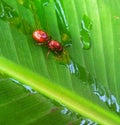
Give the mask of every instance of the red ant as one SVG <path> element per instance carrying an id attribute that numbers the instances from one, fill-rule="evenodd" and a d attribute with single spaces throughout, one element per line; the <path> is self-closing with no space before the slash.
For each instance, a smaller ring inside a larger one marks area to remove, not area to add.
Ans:
<path id="1" fill-rule="evenodd" d="M 63 52 L 63 47 L 60 42 L 59 42 L 55 40 L 51 40 L 53 39 L 49 36 L 48 35 L 47 33 L 42 30 L 37 30 L 33 32 L 33 37 L 38 43 L 38 45 L 45 45 L 46 46 L 53 52 L 57 55 L 58 55 Z"/>

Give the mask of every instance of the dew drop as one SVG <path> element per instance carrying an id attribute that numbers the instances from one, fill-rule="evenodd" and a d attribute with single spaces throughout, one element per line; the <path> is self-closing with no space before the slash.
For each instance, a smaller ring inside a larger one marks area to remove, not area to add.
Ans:
<path id="1" fill-rule="evenodd" d="M 18 15 L 14 8 L 13 8 L 3 1 L 1 1 L 0 4 L 0 18 L 5 20 L 9 20 L 17 16 L 18 16 Z"/>
<path id="2" fill-rule="evenodd" d="M 43 6 L 48 6 L 49 2 L 49 0 L 44 0 L 43 2 L 42 0 Z"/>
<path id="3" fill-rule="evenodd" d="M 90 49 L 91 45 L 91 36 L 92 24 L 91 20 L 88 18 L 90 17 L 88 17 L 85 15 L 84 15 L 81 22 L 80 36 L 82 47 L 84 49 Z"/>

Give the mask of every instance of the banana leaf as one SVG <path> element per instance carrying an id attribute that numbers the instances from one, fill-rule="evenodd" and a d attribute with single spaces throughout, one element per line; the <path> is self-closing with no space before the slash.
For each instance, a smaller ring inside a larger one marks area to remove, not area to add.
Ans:
<path id="1" fill-rule="evenodd" d="M 120 79 L 119 75 L 120 71 L 119 64 L 120 59 L 118 55 L 120 49 L 119 38 L 120 16 L 119 0 L 77 0 L 22 0 L 1 0 L 0 3 L 0 77 L 0 96 L 1 100 L 0 107 L 0 123 L 12 125 L 16 124 L 23 125 L 30 124 L 59 125 L 67 125 L 90 124 L 113 125 L 120 125 L 119 113 L 120 115 L 119 83 Z M 35 45 L 38 43 L 32 38 L 32 33 L 39 29 L 45 31 L 50 36 L 51 40 L 55 40 L 59 42 L 64 50 L 60 53 L 52 50 L 48 46 L 40 45 Z M 96 122 L 89 123 L 88 117 L 89 118 Z M 64 106 L 66 107 L 67 113 L 63 113 Z M 80 116 L 85 116 L 85 120 Z M 33 89 L 28 90 L 29 87 Z M 57 101 L 59 104 L 55 105 Z M 74 112 L 72 116 L 72 112 Z"/>

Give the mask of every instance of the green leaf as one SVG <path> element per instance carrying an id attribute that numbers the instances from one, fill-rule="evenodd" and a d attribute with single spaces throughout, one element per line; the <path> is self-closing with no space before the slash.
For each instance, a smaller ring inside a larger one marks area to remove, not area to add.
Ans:
<path id="1" fill-rule="evenodd" d="M 78 119 L 76 120 L 71 117 L 73 116 L 71 116 L 66 113 L 67 114 L 61 113 L 64 112 L 64 107 L 63 109 L 60 105 L 56 105 L 51 102 L 50 101 L 50 100 L 45 97 L 41 96 L 39 93 L 32 91 L 34 92 L 30 92 L 18 83 L 18 80 L 16 85 L 14 81 L 14 80 L 11 79 L 6 77 L 0 80 L 0 94 L 1 92 L 0 100 L 1 98 L 0 107 L 0 124 L 7 124 L 5 125 L 12 124 L 10 125 L 15 124 L 17 123 L 18 125 L 35 124 L 43 124 L 47 125 L 51 124 L 55 124 L 54 122 L 55 120 L 60 121 L 56 124 L 60 125 L 63 124 L 67 124 L 71 123 L 75 124 L 79 122 L 81 121 Z M 60 120 L 61 119 L 63 120 Z"/>
<path id="2" fill-rule="evenodd" d="M 84 115 L 84 116 L 88 116 L 97 121 L 101 121 L 102 124 L 113 124 L 116 120 L 116 124 L 120 122 L 119 117 L 118 118 L 115 114 L 113 115 L 109 112 L 103 109 L 87 100 L 82 97 L 77 95 L 73 92 L 67 91 L 67 89 L 65 89 L 59 86 L 52 83 L 46 79 L 43 78 L 38 75 L 33 73 L 26 69 L 26 70 L 23 68 L 8 61 L 3 58 L 0 58 L 0 66 L 1 64 L 0 70 L 5 73 L 17 79 L 26 84 L 31 86 L 31 87 L 47 96 L 56 100 L 60 103 L 62 103 L 69 107 L 71 109 Z M 94 111 L 94 113 L 92 114 L 90 113 Z M 32 75 L 32 79 L 31 77 Z M 110 120 L 111 119 L 113 120 Z"/>
<path id="3" fill-rule="evenodd" d="M 0 0 L 0 56 L 0 71 L 18 80 L 23 83 L 32 87 L 36 90 L 50 98 L 62 103 L 66 106 L 74 111 L 79 113 L 84 116 L 90 118 L 95 121 L 101 124 L 109 125 L 120 124 L 119 115 L 120 110 L 119 103 L 119 87 L 120 89 L 119 80 L 120 82 L 119 73 L 119 60 L 120 60 L 118 55 L 119 51 L 119 24 L 120 26 L 119 17 L 119 1 L 88 0 L 84 1 L 84 0 L 65 1 L 61 0 L 13 0 Z M 60 42 L 65 46 L 62 54 L 57 57 L 53 51 L 47 58 L 48 48 L 41 46 L 36 46 L 32 36 L 33 31 L 37 29 L 41 29 L 47 32 L 54 39 Z M 10 92 L 9 85 L 6 84 L 6 91 Z M 10 105 L 9 109 L 12 114 L 13 112 L 12 107 Z M 29 104 L 29 101 L 26 100 L 25 105 Z M 4 89 L 3 85 L 0 90 Z M 63 117 L 60 122 L 64 121 Z M 10 85 L 14 83 L 8 82 Z M 3 104 L 6 109 L 5 102 Z M 21 115 L 19 113 L 18 117 L 22 118 L 20 117 Z M 36 115 L 34 123 L 37 119 Z M 25 125 L 27 120 L 25 120 L 24 123 Z M 2 109 L 0 114 L 2 116 Z M 16 98 L 14 102 L 17 102 Z M 38 120 L 40 123 L 42 120 Z M 10 124 L 14 124 L 12 121 Z M 18 89 L 16 92 L 20 91 Z M 15 104 L 17 108 L 17 103 Z M 11 119 L 15 117 L 11 117 Z"/>

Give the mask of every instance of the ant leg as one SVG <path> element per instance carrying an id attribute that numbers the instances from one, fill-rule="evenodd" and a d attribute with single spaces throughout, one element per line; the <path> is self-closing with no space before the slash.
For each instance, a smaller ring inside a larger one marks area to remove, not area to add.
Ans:
<path id="1" fill-rule="evenodd" d="M 72 44 L 70 43 L 68 44 L 62 45 L 66 48 L 72 46 Z"/>
<path id="2" fill-rule="evenodd" d="M 47 59 L 50 53 L 50 50 L 48 50 L 46 57 Z"/>
<path id="3" fill-rule="evenodd" d="M 44 44 L 42 43 L 41 43 L 35 42 L 35 45 L 39 45 L 40 46 Z"/>

